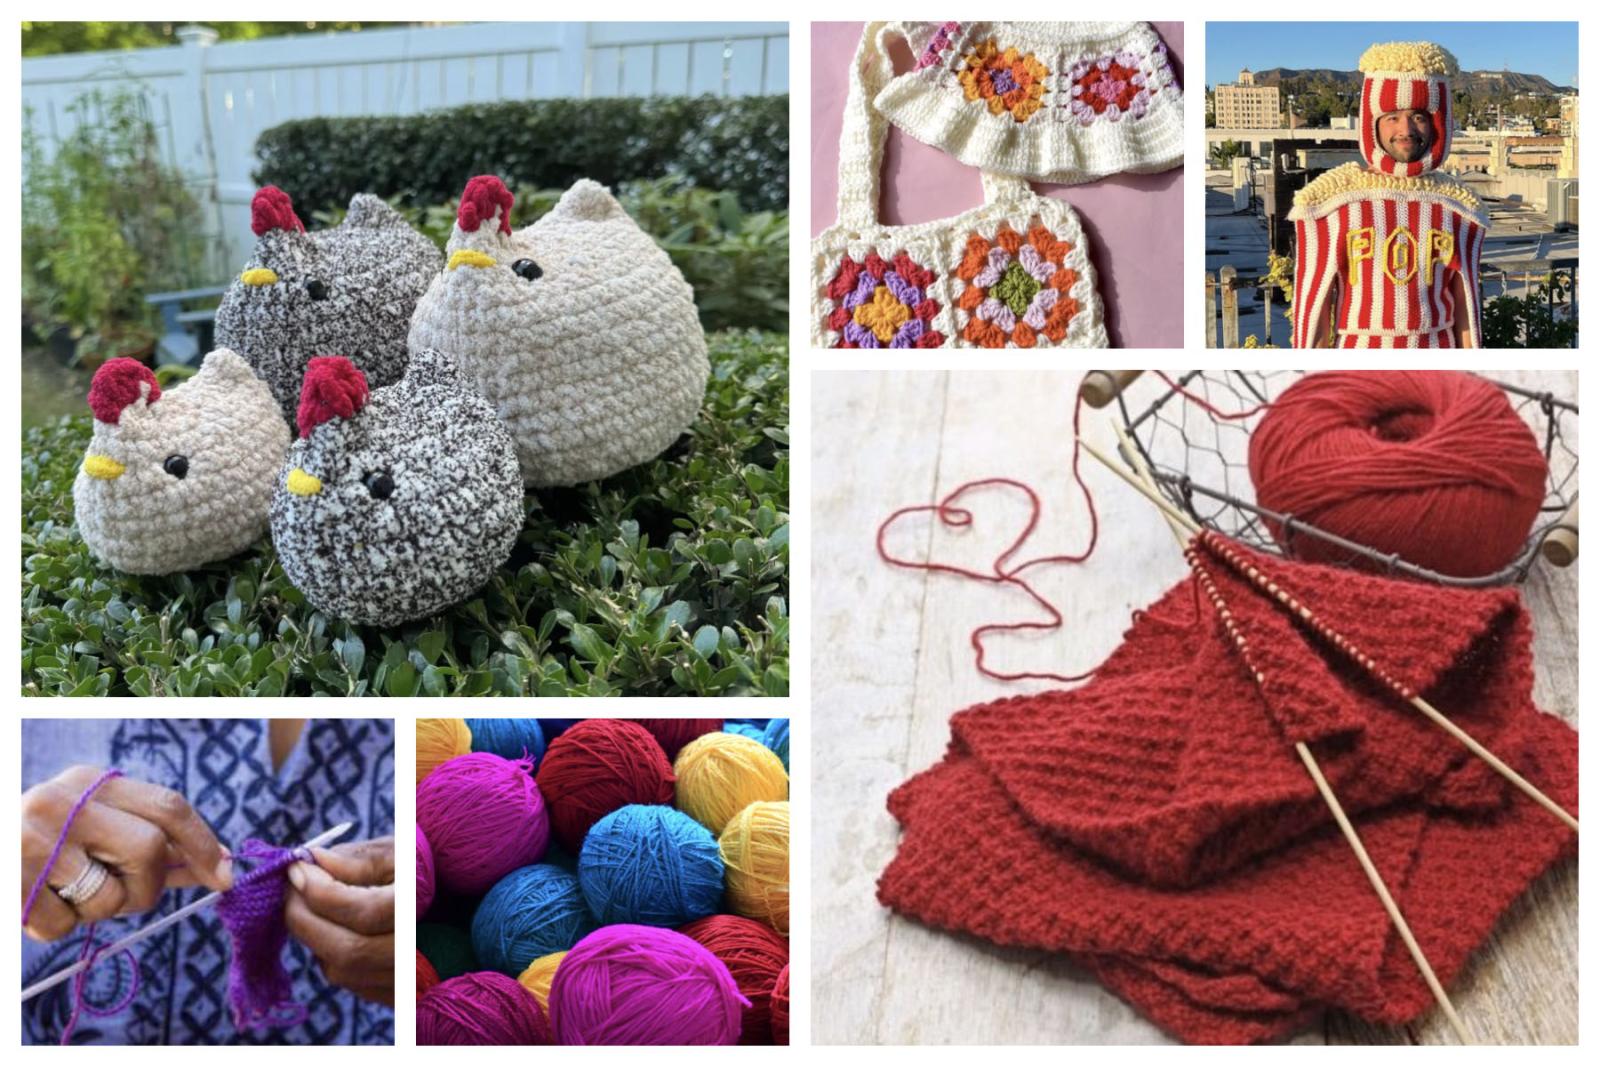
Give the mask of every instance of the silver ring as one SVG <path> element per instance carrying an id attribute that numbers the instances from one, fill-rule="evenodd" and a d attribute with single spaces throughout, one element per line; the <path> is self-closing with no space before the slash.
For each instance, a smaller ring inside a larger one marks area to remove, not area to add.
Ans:
<path id="1" fill-rule="evenodd" d="M 108 868 L 90 856 L 85 867 L 67 886 L 56 889 L 56 893 L 62 900 L 75 907 L 92 899 L 103 887 L 109 877 Z"/>

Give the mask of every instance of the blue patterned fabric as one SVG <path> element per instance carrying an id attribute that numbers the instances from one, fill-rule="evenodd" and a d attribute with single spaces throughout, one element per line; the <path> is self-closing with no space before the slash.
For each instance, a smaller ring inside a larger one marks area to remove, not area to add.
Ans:
<path id="1" fill-rule="evenodd" d="M 394 834 L 394 728 L 392 720 L 348 719 L 310 720 L 280 770 L 273 772 L 266 721 L 250 719 L 176 720 L 24 720 L 22 724 L 22 785 L 25 790 L 75 764 L 120 768 L 131 778 L 157 783 L 182 793 L 227 846 L 236 847 L 251 836 L 282 846 L 299 843 L 343 821 L 356 824 L 345 842 Z M 135 947 L 141 988 L 126 1009 L 106 1018 L 83 1013 L 73 1044 L 393 1044 L 393 1011 L 327 984 L 311 953 L 292 939 L 284 957 L 298 998 L 309 1007 L 306 1022 L 296 1027 L 257 1034 L 235 1032 L 226 1001 L 228 940 L 214 909 L 206 909 Z M 21 1005 L 24 1044 L 58 1043 L 71 1009 L 71 982 L 61 984 Z M 84 937 L 77 932 L 60 941 L 43 945 L 23 936 L 22 983 L 24 987 L 78 960 Z M 134 977 L 126 956 L 97 965 L 85 985 L 86 1003 L 108 1005 L 121 1000 Z M 154 913 L 100 923 L 96 939 L 113 941 L 198 898 L 203 888 L 168 891 Z"/>

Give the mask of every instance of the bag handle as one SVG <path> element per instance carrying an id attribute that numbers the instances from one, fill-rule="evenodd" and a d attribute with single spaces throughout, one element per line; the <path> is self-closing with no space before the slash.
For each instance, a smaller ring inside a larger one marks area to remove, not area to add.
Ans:
<path id="1" fill-rule="evenodd" d="M 909 23 L 895 21 L 867 22 L 850 69 L 846 106 L 841 128 L 838 176 L 837 223 L 853 228 L 869 228 L 877 225 L 883 152 L 889 122 L 872 102 L 894 76 L 886 42 L 891 33 L 911 42 Z M 1032 193 L 1024 178 L 980 171 L 985 202 L 992 203 Z"/>

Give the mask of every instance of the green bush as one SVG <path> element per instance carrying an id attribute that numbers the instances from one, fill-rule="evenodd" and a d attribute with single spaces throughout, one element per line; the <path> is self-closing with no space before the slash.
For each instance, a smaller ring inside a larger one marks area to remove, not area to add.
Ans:
<path id="1" fill-rule="evenodd" d="M 712 376 L 702 413 L 685 441 L 660 458 L 598 484 L 527 495 L 528 517 L 512 558 L 474 599 L 432 619 L 390 630 L 346 624 L 315 612 L 286 580 L 268 540 L 242 556 L 183 575 L 156 578 L 127 576 L 96 564 L 72 524 L 71 485 L 89 435 L 89 418 L 78 415 L 26 432 L 22 460 L 22 693 L 29 695 L 365 695 L 696 695 L 786 694 L 788 686 L 788 401 L 786 340 L 781 334 L 727 333 L 712 337 Z"/>
<path id="2" fill-rule="evenodd" d="M 1553 272 L 1522 297 L 1503 295 L 1486 300 L 1483 311 L 1483 348 L 1567 348 L 1575 345 L 1579 330 L 1578 316 L 1572 302 L 1573 276 L 1565 272 Z"/>
<path id="3" fill-rule="evenodd" d="M 459 194 L 470 176 L 498 174 L 510 186 L 565 188 L 584 176 L 613 187 L 627 180 L 680 175 L 700 186 L 730 191 L 750 210 L 784 210 L 788 199 L 788 96 L 549 99 L 469 105 L 406 116 L 319 118 L 291 121 L 264 131 L 257 140 L 256 183 L 278 185 L 307 211 L 345 205 L 356 192 L 369 192 L 415 206 L 442 203 Z"/>

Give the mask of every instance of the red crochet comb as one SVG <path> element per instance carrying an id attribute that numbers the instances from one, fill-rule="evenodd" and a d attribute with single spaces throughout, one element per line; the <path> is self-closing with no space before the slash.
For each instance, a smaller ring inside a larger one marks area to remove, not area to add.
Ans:
<path id="1" fill-rule="evenodd" d="M 147 403 L 154 403 L 162 393 L 156 378 L 150 369 L 135 359 L 119 357 L 109 360 L 98 369 L 92 379 L 87 399 L 94 416 L 98 421 L 114 425 L 118 423 L 123 409 L 141 397 L 141 385 L 148 383 Z"/>
<path id="2" fill-rule="evenodd" d="M 465 232 L 476 232 L 482 223 L 493 219 L 496 207 L 502 209 L 498 228 L 505 234 L 511 234 L 510 216 L 514 200 L 513 195 L 499 179 L 493 176 L 484 175 L 471 178 L 462 195 L 458 212 L 458 225 Z"/>
<path id="3" fill-rule="evenodd" d="M 267 186 L 258 190 L 254 196 L 251 208 L 252 230 L 258 237 L 274 230 L 296 231 L 304 232 L 304 226 L 296 214 L 289 196 L 276 186 Z"/>
<path id="4" fill-rule="evenodd" d="M 362 408 L 368 399 L 369 391 L 365 375 L 346 358 L 341 356 L 323 356 L 310 359 L 304 378 L 300 402 L 297 411 L 297 420 L 301 438 L 308 437 L 316 427 L 333 418 L 349 418 Z"/>

